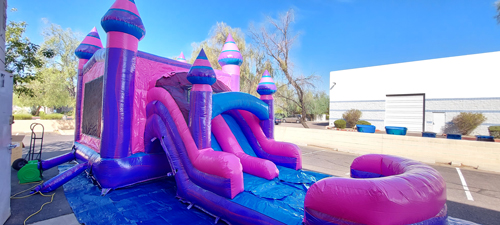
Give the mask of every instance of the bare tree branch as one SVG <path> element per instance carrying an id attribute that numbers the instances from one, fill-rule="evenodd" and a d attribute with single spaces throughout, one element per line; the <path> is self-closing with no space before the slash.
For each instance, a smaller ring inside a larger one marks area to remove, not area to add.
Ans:
<path id="1" fill-rule="evenodd" d="M 290 85 L 294 88 L 298 100 L 292 98 L 288 96 L 277 95 L 296 104 L 301 110 L 302 117 L 301 118 L 301 122 L 304 127 L 308 128 L 306 121 L 307 109 L 303 87 L 313 86 L 310 81 L 315 77 L 312 75 L 307 77 L 294 75 L 292 68 L 292 64 L 289 60 L 289 55 L 292 47 L 295 41 L 298 37 L 298 34 L 294 35 L 291 35 L 291 25 L 294 21 L 294 12 L 290 9 L 285 14 L 279 15 L 279 19 L 274 19 L 270 17 L 267 18 L 267 22 L 273 29 L 268 31 L 264 26 L 258 30 L 251 26 L 250 30 L 251 36 L 255 42 L 263 48 L 267 55 L 274 59 Z"/>
<path id="2" fill-rule="evenodd" d="M 494 17 L 496 18 L 498 23 L 500 24 L 500 0 L 498 1 L 496 1 L 495 4 L 497 12 L 497 15 Z"/>

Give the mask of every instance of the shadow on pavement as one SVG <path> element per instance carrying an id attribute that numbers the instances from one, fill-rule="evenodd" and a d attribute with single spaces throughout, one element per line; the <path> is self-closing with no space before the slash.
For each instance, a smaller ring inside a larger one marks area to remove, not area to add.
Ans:
<path id="1" fill-rule="evenodd" d="M 321 126 L 327 126 L 330 124 L 327 122 L 313 122 L 314 125 Z"/>
<path id="2" fill-rule="evenodd" d="M 500 212 L 492 210 L 460 203 L 452 201 L 447 201 L 448 211 L 448 216 L 466 220 L 477 223 L 485 225 L 492 225 L 499 224 L 500 218 Z"/>

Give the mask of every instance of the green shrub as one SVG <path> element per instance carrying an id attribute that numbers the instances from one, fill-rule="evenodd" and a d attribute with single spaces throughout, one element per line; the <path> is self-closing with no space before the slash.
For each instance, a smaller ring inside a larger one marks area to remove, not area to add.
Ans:
<path id="1" fill-rule="evenodd" d="M 360 125 L 371 125 L 371 123 L 367 121 L 363 120 L 360 120 L 355 124 Z"/>
<path id="2" fill-rule="evenodd" d="M 43 120 L 61 120 L 63 116 L 63 114 L 55 113 L 51 114 L 44 114 L 40 115 L 40 118 Z"/>
<path id="3" fill-rule="evenodd" d="M 342 129 L 346 128 L 346 121 L 342 119 L 338 119 L 340 120 L 335 120 L 334 123 L 335 127 L 341 129 Z"/>
<path id="4" fill-rule="evenodd" d="M 30 120 L 32 119 L 32 115 L 30 114 L 14 114 L 13 117 L 14 115 L 14 120 Z"/>
<path id="5" fill-rule="evenodd" d="M 481 113 L 469 113 L 461 112 L 461 113 L 453 118 L 452 121 L 462 135 L 468 135 L 474 130 L 481 124 L 486 121 L 486 117 Z"/>
<path id="6" fill-rule="evenodd" d="M 498 139 L 499 137 L 500 139 L 500 126 L 491 126 L 488 128 L 490 136 L 494 136 L 493 137 Z"/>
<path id="7" fill-rule="evenodd" d="M 346 121 L 347 125 L 347 127 L 352 128 L 359 120 L 362 115 L 362 112 L 359 110 L 355 109 L 351 109 L 347 111 L 342 115 L 342 119 L 343 119 Z"/>

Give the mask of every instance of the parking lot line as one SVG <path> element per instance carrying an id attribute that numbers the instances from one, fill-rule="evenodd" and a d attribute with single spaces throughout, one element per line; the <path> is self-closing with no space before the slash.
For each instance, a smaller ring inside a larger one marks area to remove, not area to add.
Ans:
<path id="1" fill-rule="evenodd" d="M 471 194 L 467 185 L 464 177 L 460 169 L 458 168 L 456 168 L 457 172 L 459 176 L 463 187 L 468 200 L 473 201 L 474 201 L 474 200 Z"/>

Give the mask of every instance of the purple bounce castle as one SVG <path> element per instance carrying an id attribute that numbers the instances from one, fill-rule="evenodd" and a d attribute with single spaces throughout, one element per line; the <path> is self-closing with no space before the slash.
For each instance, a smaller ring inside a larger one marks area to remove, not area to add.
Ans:
<path id="1" fill-rule="evenodd" d="M 243 59 L 230 33 L 218 59 L 223 70 L 214 70 L 202 49 L 192 65 L 187 63 L 183 53 L 175 60 L 138 51 L 139 42 L 146 32 L 134 0 L 116 0 L 100 21 L 107 35 L 107 45 L 104 49 L 96 29 L 92 29 L 74 52 L 79 57 L 74 146 L 71 152 L 39 163 L 38 167 L 42 171 L 72 160 L 79 162 L 74 167 L 38 186 L 34 192 L 51 192 L 84 171 L 101 187 L 103 196 L 111 190 L 142 182 L 169 176 L 175 177 L 178 199 L 202 209 L 206 212 L 229 223 L 246 224 L 445 224 L 447 216 L 446 205 L 446 187 L 443 178 L 433 168 L 414 161 L 391 156 L 367 155 L 359 157 L 351 167 L 352 178 L 337 178 L 303 170 L 299 146 L 274 140 L 274 105 L 273 94 L 277 91 L 273 79 L 266 70 L 257 88 L 260 98 L 239 91 L 240 69 Z"/>

